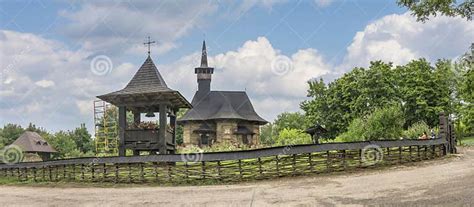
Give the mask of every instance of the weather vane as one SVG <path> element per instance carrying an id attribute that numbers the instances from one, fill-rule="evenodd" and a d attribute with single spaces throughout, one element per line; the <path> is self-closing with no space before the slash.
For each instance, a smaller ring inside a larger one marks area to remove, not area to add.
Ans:
<path id="1" fill-rule="evenodd" d="M 151 41 L 151 39 L 149 35 L 148 37 L 148 41 L 142 44 L 149 46 L 148 47 L 148 55 L 150 55 L 150 48 L 151 44 L 156 43 L 155 41 Z"/>

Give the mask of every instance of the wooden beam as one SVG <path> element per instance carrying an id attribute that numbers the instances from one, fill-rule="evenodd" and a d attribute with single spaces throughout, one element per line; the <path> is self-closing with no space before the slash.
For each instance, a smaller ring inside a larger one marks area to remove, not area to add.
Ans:
<path id="1" fill-rule="evenodd" d="M 172 111 L 174 112 L 170 115 L 170 125 L 172 129 L 173 133 L 172 131 L 172 145 L 173 143 L 175 150 L 177 145 L 176 142 L 176 123 L 177 125 L 176 111 Z M 175 151 L 174 149 L 172 154 L 174 154 L 174 150 Z"/>
<path id="2" fill-rule="evenodd" d="M 140 113 L 139 111 L 135 111 L 133 112 L 134 122 L 135 126 L 138 126 L 139 125 L 141 121 Z"/>
<path id="3" fill-rule="evenodd" d="M 167 115 L 166 113 L 167 109 L 167 105 L 162 103 L 159 108 L 159 128 L 160 126 L 159 132 L 158 143 L 160 144 L 159 151 L 160 154 L 165 154 L 167 153 L 166 140 L 166 133 L 167 119 Z"/>
<path id="4" fill-rule="evenodd" d="M 125 138 L 126 120 L 126 107 L 122 106 L 120 106 L 119 109 L 119 156 L 125 156 Z"/>

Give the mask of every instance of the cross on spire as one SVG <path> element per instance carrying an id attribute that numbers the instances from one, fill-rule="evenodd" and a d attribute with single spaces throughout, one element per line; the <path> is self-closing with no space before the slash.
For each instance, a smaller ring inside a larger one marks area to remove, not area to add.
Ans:
<path id="1" fill-rule="evenodd" d="M 152 42 L 150 36 L 148 36 L 148 37 L 148 42 L 143 43 L 143 44 L 148 46 L 148 55 L 150 55 L 150 45 L 157 42 L 153 41 Z"/>

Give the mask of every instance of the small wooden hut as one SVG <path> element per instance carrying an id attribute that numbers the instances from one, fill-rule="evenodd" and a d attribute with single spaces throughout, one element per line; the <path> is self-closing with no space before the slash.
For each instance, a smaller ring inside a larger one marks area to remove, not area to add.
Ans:
<path id="1" fill-rule="evenodd" d="M 37 133 L 36 132 L 26 131 L 11 145 L 16 145 L 22 149 L 24 153 L 35 153 L 39 155 L 43 161 L 46 161 L 50 159 L 52 153 L 57 153 L 57 151 L 45 140 Z"/>
<path id="2" fill-rule="evenodd" d="M 305 130 L 306 134 L 307 132 L 312 138 L 312 140 L 314 144 L 319 144 L 319 140 L 322 136 L 328 132 L 325 128 L 318 124 L 316 124 Z"/>
<path id="3" fill-rule="evenodd" d="M 161 154 L 171 154 L 175 152 L 176 146 L 176 114 L 180 108 L 191 108 L 192 106 L 178 91 L 170 89 L 165 82 L 149 55 L 146 60 L 136 73 L 130 82 L 121 90 L 99 96 L 97 98 L 117 106 L 119 110 L 118 120 L 119 126 L 119 156 L 125 156 L 126 149 L 131 149 L 135 155 L 139 155 L 141 151 L 147 151 L 153 153 L 159 152 Z M 159 128 L 142 128 L 138 127 L 141 122 L 140 117 L 143 112 L 148 117 L 154 117 L 157 111 L 159 114 Z M 133 124 L 128 124 L 126 118 L 127 111 L 133 112 Z"/>

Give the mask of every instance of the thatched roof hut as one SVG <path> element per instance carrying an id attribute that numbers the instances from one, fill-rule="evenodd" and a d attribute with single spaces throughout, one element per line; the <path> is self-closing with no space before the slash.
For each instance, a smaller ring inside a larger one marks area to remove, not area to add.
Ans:
<path id="1" fill-rule="evenodd" d="M 12 144 L 19 147 L 26 153 L 38 153 L 38 155 L 40 155 L 43 160 L 46 160 L 50 158 L 50 154 L 53 153 L 57 153 L 57 151 L 45 140 L 37 133 L 36 132 L 26 131 Z"/>

